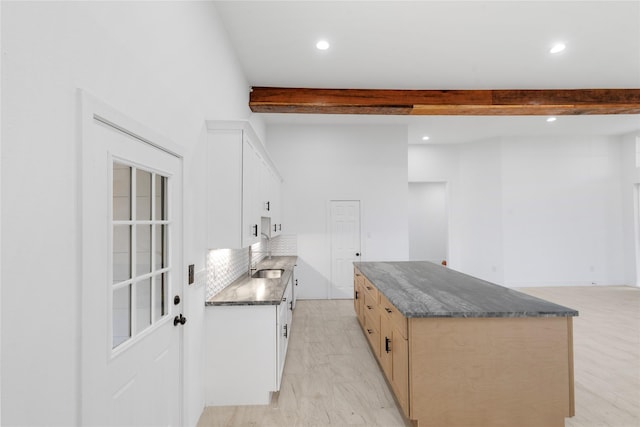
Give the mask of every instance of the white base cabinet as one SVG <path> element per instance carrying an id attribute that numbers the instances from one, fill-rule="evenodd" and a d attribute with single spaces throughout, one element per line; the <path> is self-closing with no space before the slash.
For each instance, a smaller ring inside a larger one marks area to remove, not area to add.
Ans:
<path id="1" fill-rule="evenodd" d="M 291 303 L 291 280 L 280 305 L 258 305 L 210 306 L 205 308 L 205 406 L 250 405 L 265 405 L 270 403 L 272 393 L 279 390 L 285 361 L 292 319 Z"/>

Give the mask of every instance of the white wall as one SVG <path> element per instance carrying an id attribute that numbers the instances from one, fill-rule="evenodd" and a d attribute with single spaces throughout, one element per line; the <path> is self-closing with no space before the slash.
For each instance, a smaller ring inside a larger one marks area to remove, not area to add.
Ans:
<path id="1" fill-rule="evenodd" d="M 185 147 L 184 172 L 185 264 L 195 264 L 200 278 L 205 267 L 205 243 L 204 162 L 205 119 L 247 119 L 248 86 L 219 22 L 214 6 L 208 2 L 2 2 L 2 232 L 2 425 L 77 425 L 79 417 L 79 359 L 80 289 L 78 191 L 78 152 L 76 88 L 81 88 L 135 120 Z M 204 283 L 189 288 L 183 296 L 185 314 L 189 320 L 185 328 L 185 396 L 187 425 L 194 425 L 202 408 Z"/>
<path id="2" fill-rule="evenodd" d="M 409 260 L 428 260 L 439 264 L 448 258 L 448 223 L 449 219 L 447 205 L 447 183 L 430 182 L 422 183 L 409 183 L 409 203 L 408 207 L 409 237 Z"/>
<path id="3" fill-rule="evenodd" d="M 505 283 L 517 285 L 625 284 L 622 229 L 621 178 L 620 170 L 621 146 L 619 138 L 592 137 L 554 138 L 517 138 L 503 144 L 503 172 Z"/>
<path id="4" fill-rule="evenodd" d="M 623 255 L 623 261 L 625 268 L 625 279 L 626 283 L 640 286 L 640 280 L 638 268 L 640 265 L 640 231 L 638 221 L 640 221 L 640 198 L 636 192 L 636 186 L 640 185 L 640 169 L 636 163 L 637 148 L 636 143 L 640 144 L 640 131 L 623 136 L 621 160 L 622 182 L 622 194 L 623 216 L 622 220 L 624 244 Z"/>
<path id="5" fill-rule="evenodd" d="M 327 298 L 330 281 L 330 250 L 327 220 L 327 208 L 329 200 L 361 200 L 361 222 L 362 260 L 408 260 L 407 215 L 408 192 L 407 183 L 407 131 L 405 126 L 351 126 L 309 125 L 285 126 L 267 126 L 270 154 L 284 178 L 283 193 L 284 211 L 283 226 L 288 234 L 298 234 L 298 266 L 296 273 L 299 280 L 299 298 Z"/>
<path id="6" fill-rule="evenodd" d="M 451 267 L 487 280 L 512 286 L 599 284 L 629 284 L 629 262 L 625 247 L 627 233 L 623 227 L 623 205 L 621 168 L 622 150 L 621 137 L 561 137 L 509 138 L 455 145 L 414 145 L 409 148 L 409 180 L 415 182 L 445 179 L 450 182 L 451 232 Z"/>

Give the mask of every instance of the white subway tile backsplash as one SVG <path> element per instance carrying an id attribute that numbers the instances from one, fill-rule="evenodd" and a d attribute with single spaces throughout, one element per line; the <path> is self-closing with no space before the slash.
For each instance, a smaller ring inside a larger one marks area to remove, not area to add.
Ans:
<path id="1" fill-rule="evenodd" d="M 207 258 L 206 273 L 206 298 L 208 299 L 215 295 L 237 279 L 242 275 L 247 273 L 249 267 L 248 248 L 241 249 L 218 249 L 209 251 Z M 264 239 L 259 243 L 252 245 L 253 258 L 253 262 L 258 262 L 267 256 L 268 247 L 274 256 L 290 256 L 297 255 L 297 235 L 281 235 L 272 239 L 268 242 Z"/>

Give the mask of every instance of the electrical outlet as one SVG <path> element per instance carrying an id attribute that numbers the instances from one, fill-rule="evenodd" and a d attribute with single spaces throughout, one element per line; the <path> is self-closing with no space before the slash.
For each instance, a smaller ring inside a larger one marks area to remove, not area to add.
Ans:
<path id="1" fill-rule="evenodd" d="M 189 285 L 194 283 L 195 279 L 195 266 L 194 264 L 190 264 L 188 267 L 188 283 Z"/>

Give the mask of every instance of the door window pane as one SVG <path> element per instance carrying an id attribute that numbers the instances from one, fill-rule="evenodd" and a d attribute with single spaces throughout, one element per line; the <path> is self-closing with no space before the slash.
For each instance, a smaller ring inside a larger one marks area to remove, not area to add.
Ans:
<path id="1" fill-rule="evenodd" d="M 168 259 L 167 248 L 168 238 L 167 234 L 168 226 L 166 225 L 156 225 L 155 228 L 156 232 L 155 241 L 155 270 L 159 270 L 168 267 L 167 257 Z"/>
<path id="2" fill-rule="evenodd" d="M 136 333 L 140 332 L 151 325 L 151 278 L 149 278 L 136 283 Z"/>
<path id="3" fill-rule="evenodd" d="M 155 178 L 155 199 L 156 197 L 155 206 L 156 211 L 154 220 L 158 221 L 167 219 L 167 215 L 166 213 L 167 209 L 166 202 L 167 199 L 166 194 L 166 188 L 167 178 L 160 175 L 156 175 Z"/>
<path id="4" fill-rule="evenodd" d="M 114 162 L 113 169 L 113 220 L 131 220 L 131 167 L 129 166 Z"/>
<path id="5" fill-rule="evenodd" d="M 131 297 L 130 284 L 113 291 L 113 311 L 112 315 L 113 323 L 113 349 L 131 337 Z"/>
<path id="6" fill-rule="evenodd" d="M 118 283 L 127 280 L 131 278 L 131 226 L 127 225 L 113 225 L 113 283 Z"/>
<path id="7" fill-rule="evenodd" d="M 151 220 L 151 173 L 137 168 L 136 173 L 136 220 Z"/>
<path id="8" fill-rule="evenodd" d="M 151 233 L 152 225 L 136 225 L 136 255 L 137 259 L 136 268 L 136 276 L 146 274 L 151 272 Z"/>
<path id="9" fill-rule="evenodd" d="M 164 316 L 168 313 L 168 290 L 167 277 L 168 277 L 166 273 L 163 273 L 154 277 L 154 322 L 158 320 Z"/>

